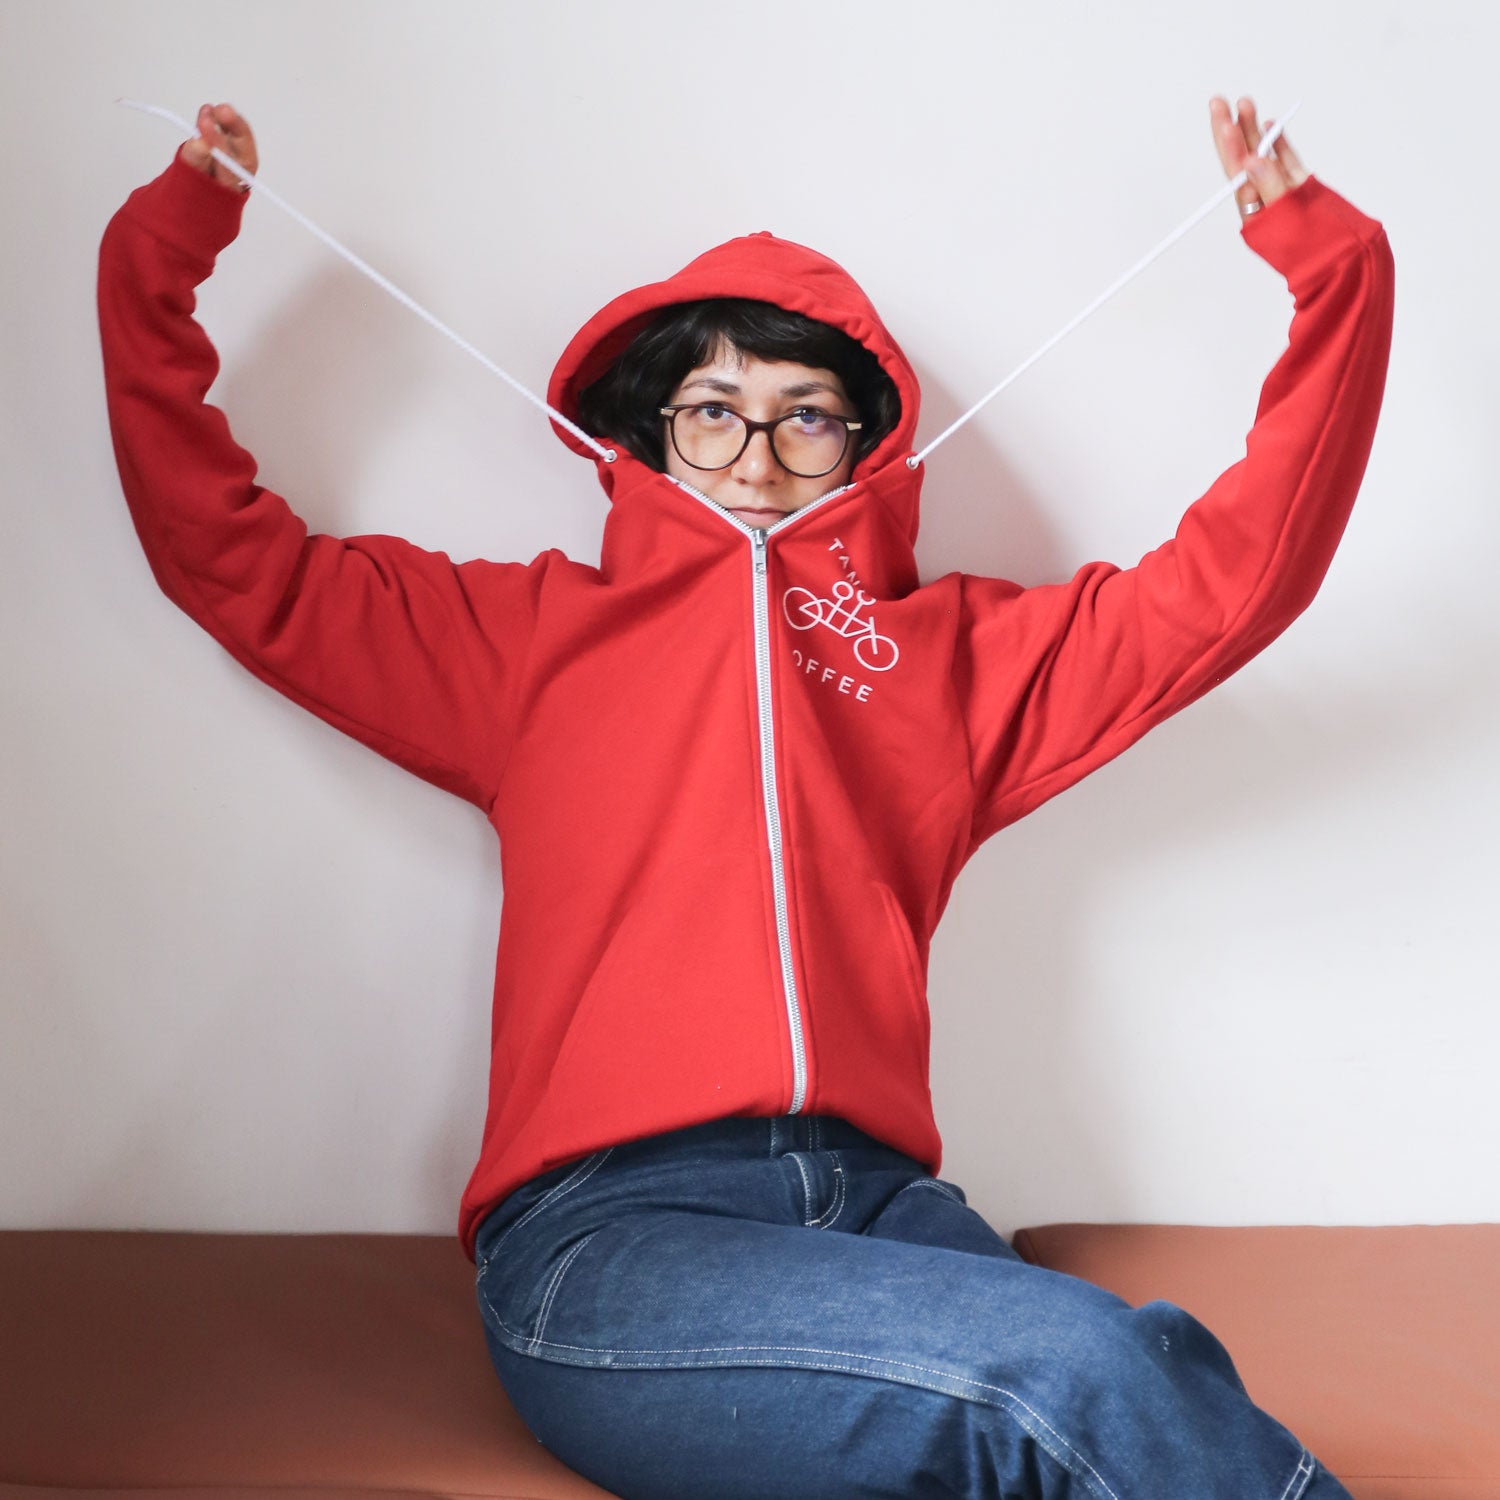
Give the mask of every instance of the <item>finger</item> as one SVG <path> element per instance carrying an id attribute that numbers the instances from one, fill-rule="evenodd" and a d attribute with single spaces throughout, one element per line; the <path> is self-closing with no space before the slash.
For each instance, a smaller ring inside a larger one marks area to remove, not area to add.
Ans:
<path id="1" fill-rule="evenodd" d="M 1246 167 L 1257 196 L 1263 205 L 1272 202 L 1286 191 L 1287 185 L 1277 163 L 1270 156 L 1261 154 L 1260 149 L 1264 139 L 1264 131 L 1257 119 L 1253 98 L 1242 96 L 1238 102 L 1238 118 L 1250 151 Z M 1275 122 L 1267 120 L 1265 129 Z M 1264 163 L 1269 163 L 1271 170 L 1266 170 Z"/>
<path id="2" fill-rule="evenodd" d="M 1247 96 L 1242 96 L 1237 103 L 1237 118 L 1248 148 L 1252 152 L 1258 150 L 1262 137 L 1262 132 L 1257 120 L 1253 100 Z"/>
<path id="3" fill-rule="evenodd" d="M 1287 192 L 1291 186 L 1273 151 L 1268 157 L 1253 156 L 1247 159 L 1246 169 L 1251 183 L 1263 204 L 1269 205 Z"/>
<path id="4" fill-rule="evenodd" d="M 1231 112 L 1227 100 L 1220 96 L 1216 96 L 1210 100 L 1210 114 L 1215 146 L 1222 166 L 1227 176 L 1233 177 L 1241 170 L 1246 152 L 1245 140 L 1239 125 Z"/>
<path id="5" fill-rule="evenodd" d="M 196 125 L 199 133 L 185 141 L 179 151 L 179 156 L 185 163 L 206 174 L 210 174 L 212 165 L 209 119 L 210 106 L 205 104 L 198 111 Z"/>
<path id="6" fill-rule="evenodd" d="M 216 120 L 227 142 L 227 151 L 251 172 L 256 171 L 256 152 L 253 134 L 246 120 L 228 103 L 216 106 L 213 112 Z"/>
<path id="7" fill-rule="evenodd" d="M 206 104 L 199 109 L 197 120 L 199 136 L 206 159 L 204 170 L 217 181 L 223 181 L 228 174 L 213 158 L 212 151 L 225 149 L 225 138 L 217 117 L 217 106 Z"/>
<path id="8" fill-rule="evenodd" d="M 1289 186 L 1294 187 L 1298 186 L 1307 179 L 1309 172 L 1284 134 L 1276 140 L 1274 147 L 1275 156 L 1287 179 Z"/>
<path id="9" fill-rule="evenodd" d="M 1269 203 L 1305 180 L 1306 172 L 1282 134 L 1277 134 L 1262 158 L 1268 169 L 1259 188 L 1264 201 Z M 1265 121 L 1265 129 L 1268 135 L 1276 123 L 1272 118 Z"/>
<path id="10" fill-rule="evenodd" d="M 1245 126 L 1247 122 L 1258 143 L 1259 131 L 1254 119 L 1253 103 L 1247 112 L 1244 106 L 1251 101 L 1240 99 L 1236 112 L 1231 112 L 1227 100 L 1216 96 L 1211 102 L 1211 114 L 1215 128 L 1215 140 L 1226 175 L 1233 178 L 1244 172 L 1247 179 L 1234 190 L 1236 205 L 1243 217 L 1263 206 L 1264 201 L 1252 173 L 1256 158 L 1247 138 Z"/>
<path id="11" fill-rule="evenodd" d="M 246 123 L 229 104 L 208 107 L 199 124 L 206 127 L 206 139 L 210 145 L 252 173 L 255 169 L 253 140 Z M 210 170 L 211 175 L 224 186 L 238 189 L 244 186 L 242 179 L 221 162 L 213 159 Z"/>

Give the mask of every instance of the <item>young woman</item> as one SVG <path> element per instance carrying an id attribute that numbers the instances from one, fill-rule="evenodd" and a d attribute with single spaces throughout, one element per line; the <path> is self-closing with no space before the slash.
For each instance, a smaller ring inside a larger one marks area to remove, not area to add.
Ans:
<path id="1" fill-rule="evenodd" d="M 254 171 L 254 137 L 231 107 L 204 108 L 196 139 L 113 219 L 101 250 L 100 309 L 109 404 L 125 493 L 161 587 L 251 670 L 331 723 L 485 810 L 500 838 L 505 897 L 497 963 L 489 1117 L 459 1219 L 495 1369 L 530 1428 L 566 1461 L 626 1498 L 923 1495 L 1322 1500 L 1347 1494 L 1288 1431 L 1250 1402 L 1223 1347 L 1185 1312 L 1159 1301 L 1135 1310 L 1094 1286 L 1025 1265 L 937 1171 L 941 1151 L 928 1093 L 925 973 L 929 939 L 959 870 L 983 840 L 1095 768 L 1247 661 L 1308 604 L 1328 564 L 1362 476 L 1383 388 L 1391 320 L 1391 259 L 1382 229 L 1305 171 L 1284 138 L 1263 162 L 1253 104 L 1212 101 L 1212 125 L 1225 171 L 1252 173 L 1239 195 L 1245 242 L 1286 277 L 1296 300 L 1288 347 L 1268 378 L 1246 452 L 1186 513 L 1174 538 L 1130 570 L 1091 564 L 1064 585 L 1033 588 L 957 573 L 922 586 L 913 553 L 923 466 L 911 461 L 919 392 L 910 366 L 857 285 L 827 257 L 763 233 L 717 246 L 665 281 L 626 293 L 584 325 L 555 370 L 549 401 L 603 442 L 594 458 L 611 506 L 598 568 L 547 551 L 530 563 L 454 562 L 391 537 L 311 537 L 203 399 L 217 361 L 193 314 L 193 290 L 237 231 L 244 195 L 207 153 L 216 142 Z"/>

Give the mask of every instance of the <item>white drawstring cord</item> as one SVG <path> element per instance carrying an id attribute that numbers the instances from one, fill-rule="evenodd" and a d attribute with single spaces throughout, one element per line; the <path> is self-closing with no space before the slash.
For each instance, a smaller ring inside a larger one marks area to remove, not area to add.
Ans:
<path id="1" fill-rule="evenodd" d="M 1217 192 L 1198 210 L 1158 245 L 1122 275 L 1092 302 L 924 448 L 906 460 L 907 465 L 915 470 L 931 452 L 967 422 L 995 397 L 1157 258 L 1188 232 L 1248 180 L 1248 172 L 1241 171 Z M 1302 105 L 1300 99 L 1266 131 L 1257 149 L 1257 156 L 1267 156 L 1290 119 Z"/>
<path id="2" fill-rule="evenodd" d="M 605 447 L 496 364 L 479 350 L 321 228 L 220 149 L 212 147 L 212 157 L 248 186 L 252 186 L 366 276 L 542 410 L 607 462 L 613 462 L 617 456 L 616 450 Z M 163 108 L 121 98 L 115 102 L 171 122 L 190 137 L 197 134 L 196 128 L 180 117 Z"/>
<path id="3" fill-rule="evenodd" d="M 210 148 L 212 157 L 243 182 L 252 186 L 388 293 L 518 391 L 607 462 L 613 462 L 617 456 L 509 374 L 462 337 L 218 148 Z M 942 443 L 1169 248 L 1192 229 L 1249 179 L 1242 170 L 1172 233 L 1120 277 L 992 389 L 922 449 L 905 461 L 914 470 Z M 117 103 L 166 120 L 190 136 L 196 133 L 193 125 L 164 108 L 121 97 Z M 1263 136 L 1256 154 L 1265 158 L 1302 103 L 1298 100 Z"/>

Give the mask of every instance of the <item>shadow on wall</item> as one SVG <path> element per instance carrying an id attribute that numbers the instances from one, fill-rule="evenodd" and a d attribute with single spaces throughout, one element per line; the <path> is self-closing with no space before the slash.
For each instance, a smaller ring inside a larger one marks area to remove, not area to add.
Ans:
<path id="1" fill-rule="evenodd" d="M 431 1222 L 449 1228 L 478 1147 L 480 1119 L 451 1111 L 424 1121 L 394 1162 L 383 1164 L 360 1143 L 382 1127 L 381 1087 L 399 1091 L 401 1070 L 415 1061 L 397 1054 L 324 1088 L 308 1084 L 317 1060 L 283 1054 L 287 1043 L 258 1012 L 256 982 L 276 984 L 278 935 L 257 918 L 252 900 L 232 905 L 220 864 L 233 853 L 204 844 L 201 899 L 215 919 L 261 932 L 266 955 L 255 975 L 229 969 L 202 976 L 180 960 L 171 962 L 172 982 L 205 995 L 202 1011 L 156 1043 L 150 1074 L 124 1099 L 110 1139 L 100 1144 L 93 1173 L 69 1193 L 76 1223 L 103 1212 L 111 1223 L 164 1225 L 184 1211 L 190 1228 L 211 1222 L 264 1230 L 332 1228 L 326 1224 L 271 1222 L 266 1211 L 320 1202 L 319 1184 L 340 1184 L 335 1201 L 348 1201 L 350 1179 L 369 1178 L 361 1200 L 377 1215 L 393 1200 L 404 1215 L 417 1202 Z M 393 430 L 414 410 L 449 354 L 440 338 L 345 265 L 331 265 L 298 283 L 225 365 L 208 398 L 225 413 L 235 438 L 258 459 L 260 481 L 283 495 L 311 530 L 343 536 L 376 529 L 357 519 Z M 395 992 L 367 955 L 350 950 L 343 993 L 369 1002 L 375 1039 L 386 1012 L 438 1014 L 444 1045 L 433 1053 L 452 1086 L 435 1093 L 472 1104 L 486 1064 L 498 894 L 494 838 L 481 813 L 465 808 L 471 842 L 452 843 L 452 865 L 473 871 L 460 921 L 459 985 L 449 994 Z M 276 720 L 309 725 L 329 739 L 333 757 L 369 762 L 371 788 L 393 777 L 442 798 L 226 661 L 224 665 Z M 217 1144 L 264 1107 L 303 1121 L 295 1153 L 273 1150 L 289 1133 L 244 1127 L 245 1149 L 231 1165 L 212 1158 L 204 1142 Z M 223 289 L 209 284 L 201 321 L 216 342 L 226 322 Z M 171 946 L 177 923 L 193 924 L 191 908 L 163 913 L 161 927 L 140 941 Z M 77 1077 L 108 1077 L 117 1063 L 97 1045 L 95 1062 L 80 1065 Z M 86 997 L 75 1027 L 82 1057 L 89 1055 L 91 1000 Z M 379 1048 L 369 1034 L 338 1050 L 349 1059 Z M 226 1090 L 222 1081 L 226 1048 L 236 1054 L 236 1087 Z M 542 424 L 542 441 L 565 464 L 568 457 Z M 306 854 L 288 824 L 288 860 Z M 407 913 L 392 913 L 388 931 L 402 932 Z M 295 812 L 267 807 L 269 824 Z M 226 1202 L 226 1181 L 245 1194 Z M 191 816 L 176 802 L 167 816 Z M 333 930 L 328 943 L 354 940 Z M 495 381 L 475 367 L 475 381 Z"/>
<path id="2" fill-rule="evenodd" d="M 1430 620 L 1431 650 L 1411 649 L 1412 617 L 1393 611 L 1381 625 L 1387 639 L 1361 640 L 1361 652 L 1373 667 L 1356 678 L 1312 677 L 1298 688 L 1264 678 L 1249 691 L 1212 692 L 1119 759 L 1102 769 L 1110 794 L 1091 786 L 1083 811 L 1055 801 L 1039 811 L 1047 836 L 1030 823 L 991 839 L 961 876 L 932 952 L 934 1060 L 947 1076 L 940 1123 L 951 1142 L 986 1143 L 984 1181 L 969 1188 L 1035 1201 L 1054 1171 L 1087 1203 L 1090 1216 L 1128 1220 L 1139 1216 L 1117 1129 L 1126 1091 L 1080 1031 L 1099 1006 L 1097 964 L 1084 973 L 1078 949 L 1106 895 L 1150 878 L 1165 854 L 1228 847 L 1271 822 L 1292 829 L 1301 817 L 1368 787 L 1372 810 L 1389 794 L 1393 767 L 1423 786 L 1422 766 L 1446 744 L 1466 744 L 1485 732 L 1493 711 L 1463 666 L 1474 658 L 1446 650 Z M 941 506 L 942 569 L 922 569 L 926 579 L 952 567 L 1029 582 L 1066 579 L 1084 559 L 1064 555 L 1047 509 L 979 432 L 966 428 L 966 471 L 989 475 L 982 501 L 943 505 L 938 482 L 924 504 L 929 522 Z M 938 432 L 960 409 L 924 377 L 930 429 Z M 1316 631 L 1322 602 L 1317 600 L 1287 634 Z M 1003 1226 L 1012 1204 L 979 1202 L 975 1204 Z M 1297 1059 L 1289 1051 L 1282 1088 L 1297 1085 Z M 998 1036 L 1014 1051 L 974 1045 L 971 1038 Z M 1163 512 L 1161 540 L 1174 533 L 1180 514 Z M 1379 819 L 1371 818 L 1372 858 L 1382 849 Z M 1500 660 L 1500 635 L 1493 634 L 1486 657 Z M 1247 687 L 1259 663 L 1243 668 Z M 1243 451 L 1225 453 L 1226 469 Z"/>
<path id="3" fill-rule="evenodd" d="M 357 500 L 392 428 L 434 373 L 437 336 L 377 291 L 364 277 L 345 265 L 331 265 L 307 280 L 263 326 L 258 338 L 227 367 L 210 398 L 224 410 L 236 438 L 261 461 L 266 485 L 284 494 L 311 530 L 336 535 L 358 534 L 368 529 L 354 522 Z"/>
<path id="4" fill-rule="evenodd" d="M 1070 558 L 1054 518 L 1058 510 L 1025 486 L 1003 451 L 985 436 L 985 410 L 952 436 L 926 460 L 918 548 L 920 575 L 924 584 L 954 570 L 984 576 L 998 576 L 1025 583 L 1054 582 L 1068 579 L 1084 559 Z M 926 366 L 917 365 L 922 394 L 921 428 L 917 438 L 919 448 L 944 430 L 965 410 Z"/>

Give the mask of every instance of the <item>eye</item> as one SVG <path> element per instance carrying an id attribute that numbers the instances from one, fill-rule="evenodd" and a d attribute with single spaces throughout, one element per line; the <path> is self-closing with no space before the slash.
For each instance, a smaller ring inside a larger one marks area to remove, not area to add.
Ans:
<path id="1" fill-rule="evenodd" d="M 735 415 L 727 406 L 716 403 L 703 403 L 690 409 L 692 419 L 705 425 L 724 425 L 735 420 Z"/>
<path id="2" fill-rule="evenodd" d="M 795 409 L 790 415 L 794 420 L 794 424 L 799 432 L 810 435 L 828 431 L 840 425 L 836 419 L 816 408 L 805 407 Z"/>

